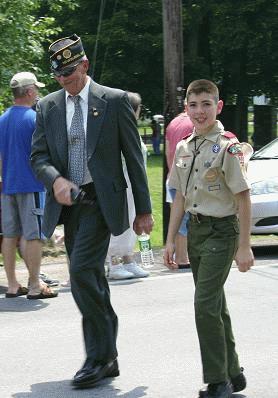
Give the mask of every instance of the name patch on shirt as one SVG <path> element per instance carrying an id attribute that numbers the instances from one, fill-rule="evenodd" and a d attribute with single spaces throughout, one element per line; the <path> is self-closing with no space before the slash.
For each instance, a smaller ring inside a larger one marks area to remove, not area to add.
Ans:
<path id="1" fill-rule="evenodd" d="M 220 184 L 214 184 L 216 185 L 212 185 L 208 186 L 208 191 L 215 191 L 220 190 Z"/>

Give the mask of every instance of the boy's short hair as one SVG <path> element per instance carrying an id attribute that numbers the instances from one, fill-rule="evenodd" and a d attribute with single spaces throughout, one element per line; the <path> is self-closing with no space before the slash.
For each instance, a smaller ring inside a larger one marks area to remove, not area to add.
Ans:
<path id="1" fill-rule="evenodd" d="M 219 92 L 218 88 L 212 81 L 204 79 L 200 79 L 198 80 L 192 81 L 189 85 L 186 92 L 186 98 L 187 102 L 190 94 L 195 94 L 197 95 L 202 93 L 205 92 L 213 95 L 216 103 L 219 101 Z"/>

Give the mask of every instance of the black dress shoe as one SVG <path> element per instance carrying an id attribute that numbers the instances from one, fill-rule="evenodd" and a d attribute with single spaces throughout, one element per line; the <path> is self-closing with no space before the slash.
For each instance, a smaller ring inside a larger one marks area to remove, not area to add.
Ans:
<path id="1" fill-rule="evenodd" d="M 236 376 L 235 377 L 231 377 L 231 382 L 233 390 L 233 392 L 237 392 L 241 391 L 245 389 L 247 385 L 247 381 L 245 375 L 243 374 L 244 368 L 241 368 L 241 369 L 240 373 Z"/>
<path id="2" fill-rule="evenodd" d="M 98 382 L 102 379 L 108 377 L 115 377 L 119 376 L 119 372 L 118 363 L 116 359 L 110 361 L 105 364 L 101 364 L 93 366 L 88 364 L 78 371 L 74 377 L 72 381 L 72 385 L 77 388 L 89 388 L 94 386 Z"/>
<path id="3" fill-rule="evenodd" d="M 231 384 L 228 382 L 221 382 L 223 383 L 209 384 L 208 385 L 206 390 L 200 390 L 199 393 L 199 398 L 232 398 L 232 394 L 233 392 Z"/>

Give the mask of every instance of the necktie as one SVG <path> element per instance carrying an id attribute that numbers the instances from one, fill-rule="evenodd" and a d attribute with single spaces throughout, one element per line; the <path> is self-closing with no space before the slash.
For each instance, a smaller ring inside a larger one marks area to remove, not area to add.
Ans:
<path id="1" fill-rule="evenodd" d="M 77 95 L 78 96 L 70 96 L 70 99 L 73 101 L 75 109 L 74 112 L 69 133 L 69 179 L 77 185 L 81 185 L 83 181 L 84 176 L 85 148 L 85 134 L 83 122 L 83 117 L 81 107 L 79 101 L 81 96 Z"/>

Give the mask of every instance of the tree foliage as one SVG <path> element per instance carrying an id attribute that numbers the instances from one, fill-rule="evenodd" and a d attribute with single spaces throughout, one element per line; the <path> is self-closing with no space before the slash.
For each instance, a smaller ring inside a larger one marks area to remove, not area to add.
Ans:
<path id="1" fill-rule="evenodd" d="M 91 73 L 96 81 L 106 85 L 139 92 L 142 96 L 144 104 L 154 113 L 163 112 L 163 42 L 162 19 L 162 0 L 132 0 L 57 0 L 53 2 L 49 0 L 2 0 L 0 6 L 0 30 L 2 42 L 0 62 L 0 79 L 2 108 L 8 93 L 8 83 L 12 74 L 20 70 L 27 69 L 35 72 L 48 83 L 48 91 L 57 88 L 57 83 L 49 79 L 49 64 L 47 50 L 49 42 L 59 37 L 76 33 L 81 36 L 87 54 L 91 62 Z M 184 64 L 185 85 L 195 78 L 211 78 L 219 84 L 222 96 L 229 102 L 234 103 L 240 98 L 247 99 L 256 94 L 264 93 L 270 97 L 274 103 L 277 99 L 277 38 L 278 0 L 221 0 L 182 0 L 184 27 Z"/>
<path id="2" fill-rule="evenodd" d="M 265 93 L 275 101 L 277 97 L 278 83 L 276 69 L 278 53 L 277 43 L 278 0 L 247 0 L 243 2 L 239 0 L 223 0 L 219 3 L 217 0 L 201 1 L 184 0 L 185 22 L 186 51 L 190 55 L 187 59 L 185 74 L 188 70 L 190 75 L 197 76 L 200 72 L 216 81 L 222 89 L 224 96 L 232 102 L 238 94 L 248 97 Z M 189 43 L 193 37 L 193 42 Z"/>
<path id="3" fill-rule="evenodd" d="M 42 3 L 48 2 L 41 0 L 1 0 L 0 7 L 0 34 L 2 43 L 0 61 L 0 111 L 9 105 L 11 100 L 9 86 L 9 81 L 15 73 L 26 70 L 33 72 L 38 76 L 42 75 L 41 63 L 46 59 L 43 44 L 47 41 L 49 37 L 57 33 L 61 29 L 55 25 L 55 18 L 51 16 L 47 16 L 39 14 Z M 63 6 L 72 9 L 74 6 L 70 0 L 56 0 L 54 5 L 49 0 L 50 8 L 56 12 Z"/>

